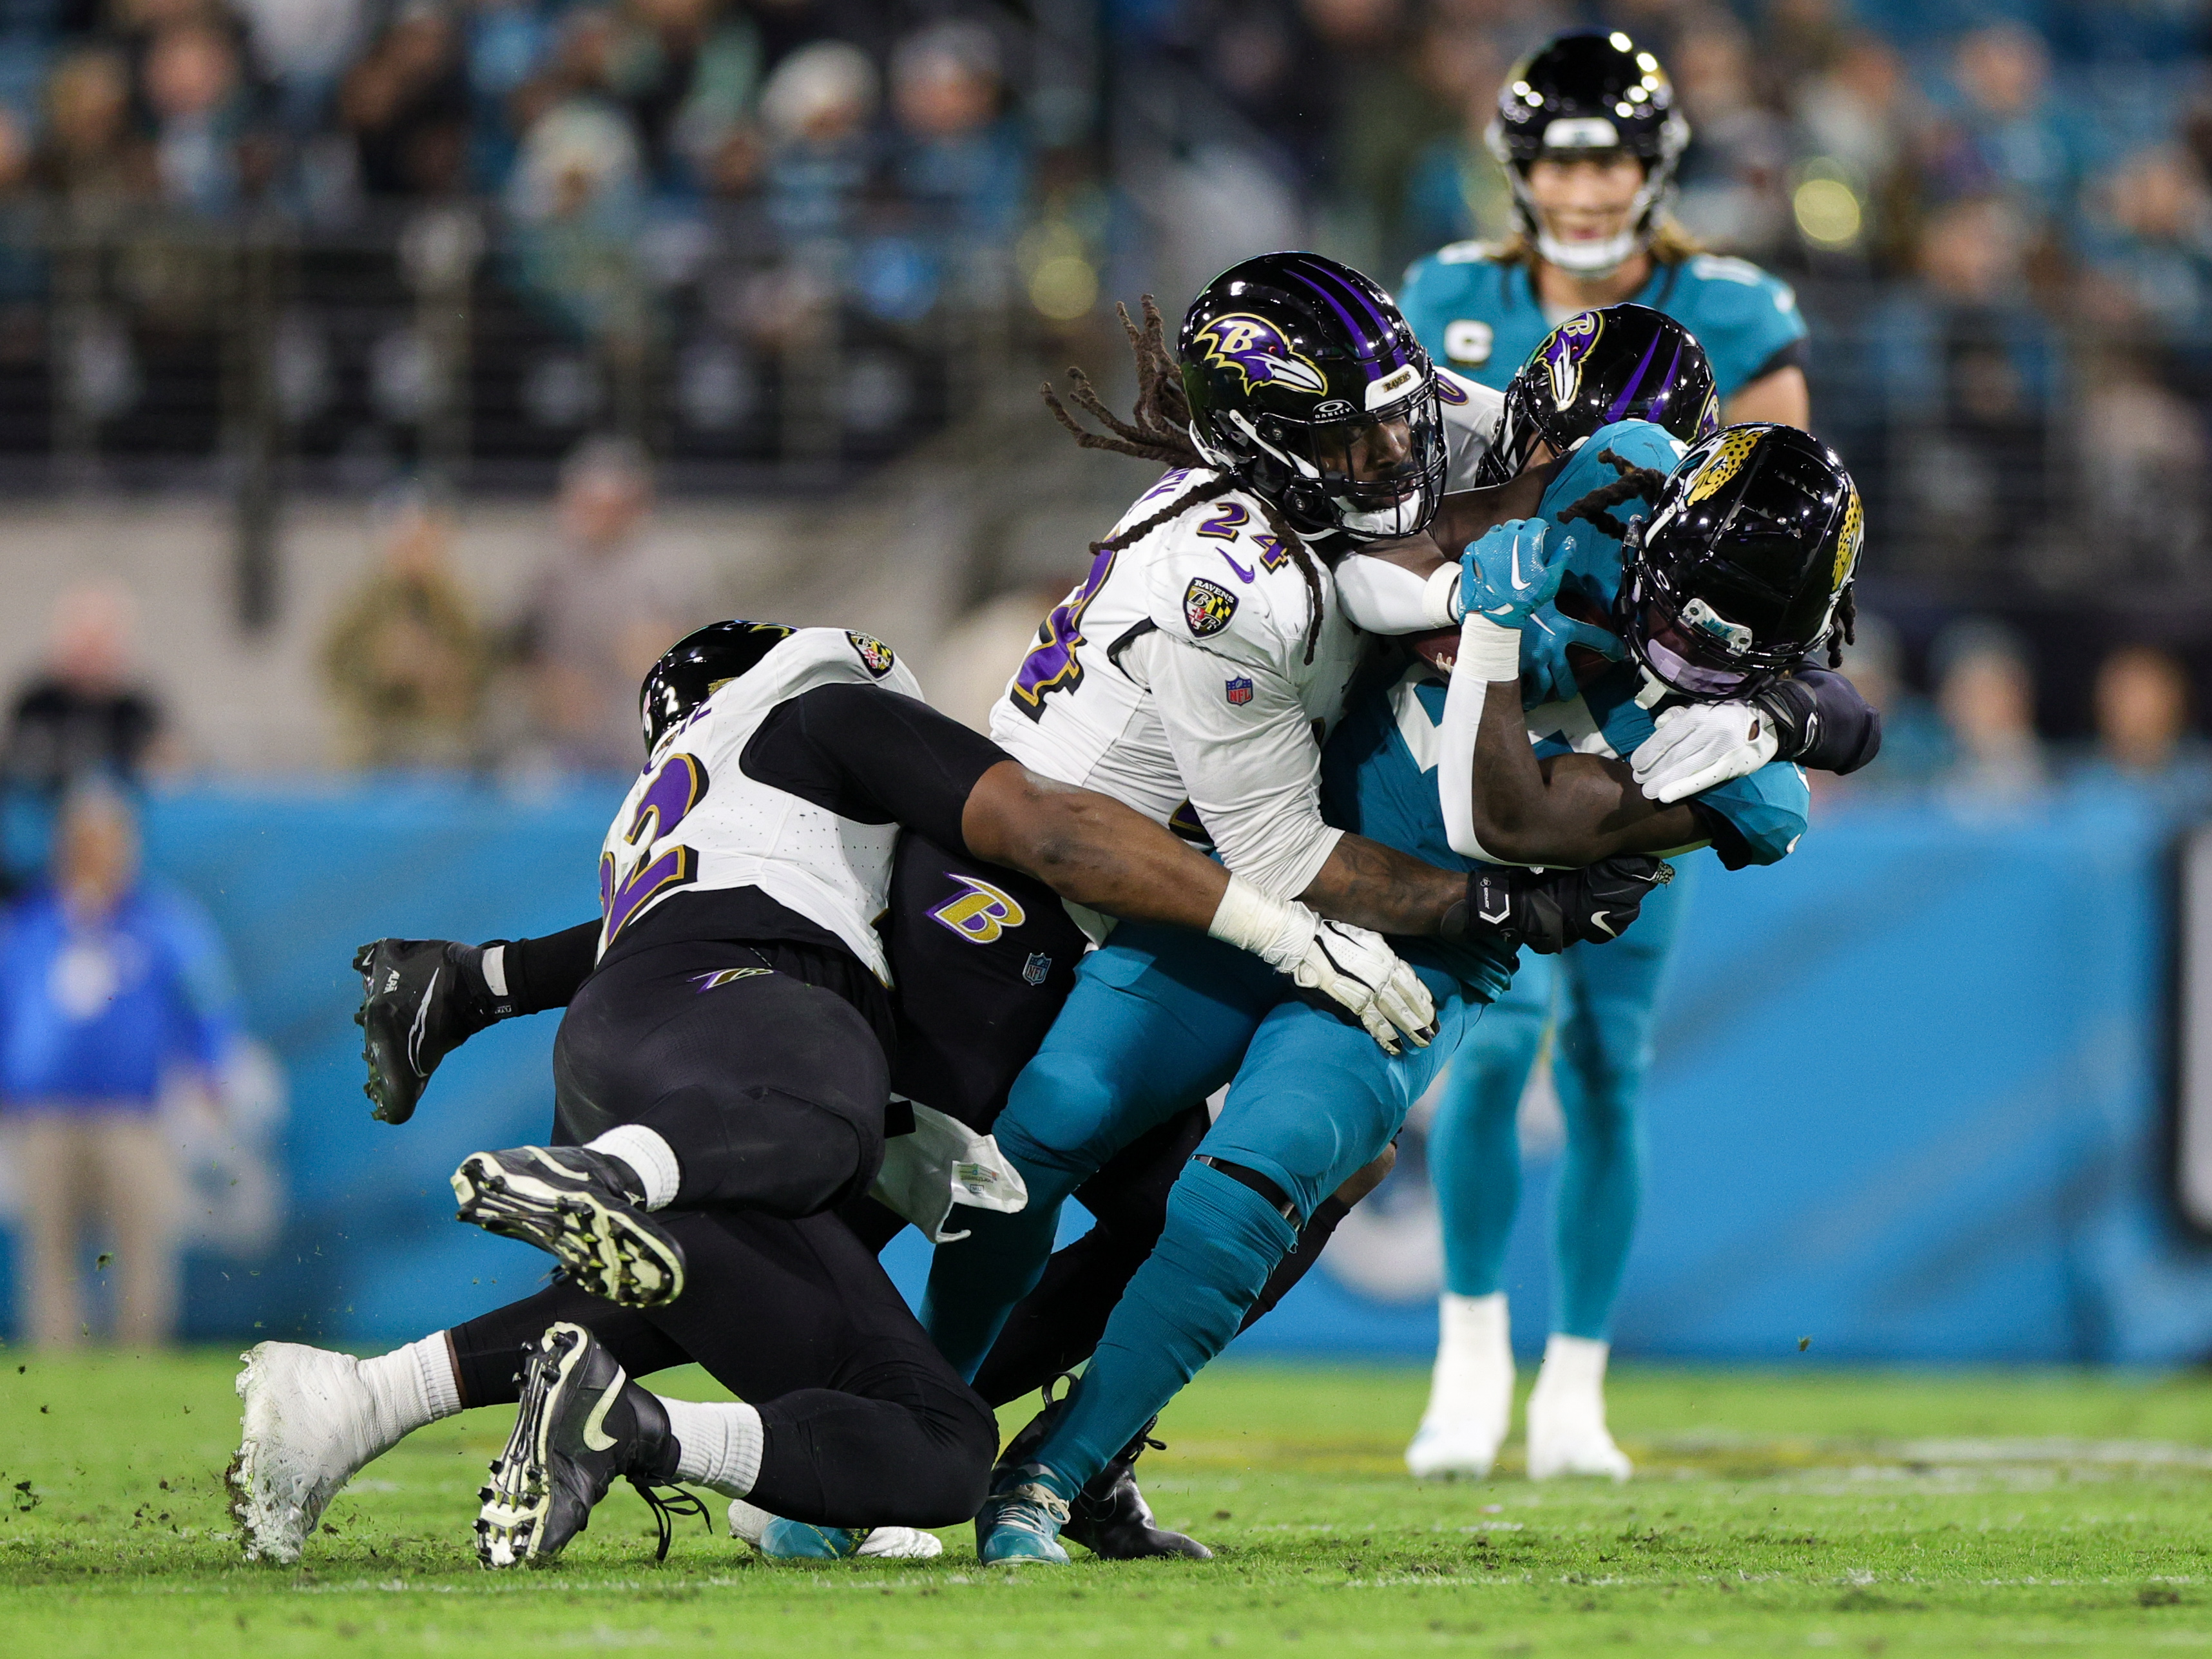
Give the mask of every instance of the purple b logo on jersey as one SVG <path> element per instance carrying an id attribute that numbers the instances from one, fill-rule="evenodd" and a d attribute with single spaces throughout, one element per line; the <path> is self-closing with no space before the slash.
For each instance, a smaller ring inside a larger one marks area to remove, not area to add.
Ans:
<path id="1" fill-rule="evenodd" d="M 1564 409 L 1571 403 L 1579 388 L 1584 362 L 1602 331 L 1603 319 L 1598 313 L 1586 310 L 1556 327 L 1539 349 L 1538 355 L 1546 368 L 1554 406 Z"/>
<path id="2" fill-rule="evenodd" d="M 1277 386 L 1318 398 L 1328 390 L 1325 377 L 1312 362 L 1295 351 L 1279 329 L 1267 319 L 1249 313 L 1232 313 L 1215 319 L 1201 328 L 1193 338 L 1208 364 L 1228 367 L 1238 374 L 1247 392 L 1262 386 Z"/>

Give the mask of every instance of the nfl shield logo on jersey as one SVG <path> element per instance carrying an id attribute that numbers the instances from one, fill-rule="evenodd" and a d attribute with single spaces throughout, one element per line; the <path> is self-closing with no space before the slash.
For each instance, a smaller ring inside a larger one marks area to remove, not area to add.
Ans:
<path id="1" fill-rule="evenodd" d="M 1254 696 L 1254 683 L 1249 677 L 1229 678 L 1226 682 L 1226 699 L 1232 705 L 1243 705 L 1250 702 Z"/>
<path id="2" fill-rule="evenodd" d="M 1049 974 L 1052 967 L 1052 958 L 1045 953 L 1031 953 L 1028 957 L 1022 971 L 1022 979 L 1032 988 L 1042 984 Z"/>

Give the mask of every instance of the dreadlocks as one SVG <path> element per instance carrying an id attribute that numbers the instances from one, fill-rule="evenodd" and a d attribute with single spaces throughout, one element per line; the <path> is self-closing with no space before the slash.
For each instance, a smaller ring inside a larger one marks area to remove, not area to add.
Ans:
<path id="1" fill-rule="evenodd" d="M 1844 646 L 1855 643 L 1856 601 L 1855 597 L 1855 581 L 1847 581 L 1838 597 L 1837 625 L 1830 633 L 1828 641 L 1827 665 L 1832 669 L 1840 669 L 1843 664 Z"/>
<path id="2" fill-rule="evenodd" d="M 1085 447 L 1119 453 L 1170 466 L 1204 471 L 1210 466 L 1189 434 L 1191 413 L 1177 359 L 1166 341 L 1164 320 L 1152 295 L 1140 298 L 1141 329 L 1121 305 L 1115 307 L 1134 356 L 1139 386 L 1130 419 L 1123 420 L 1107 408 L 1082 368 L 1070 368 L 1070 401 L 1107 428 L 1103 433 L 1088 430 L 1071 415 L 1048 381 L 1041 392 L 1055 419 Z M 1308 591 L 1310 617 L 1304 647 L 1304 661 L 1312 662 L 1326 603 L 1319 568 L 1312 554 L 1273 501 L 1255 495 L 1270 530 L 1297 565 Z M 1107 539 L 1091 544 L 1093 555 L 1126 548 L 1189 508 L 1243 488 L 1240 479 L 1224 471 L 1172 499 L 1156 513 Z"/>
<path id="3" fill-rule="evenodd" d="M 1653 468 L 1634 465 L 1609 448 L 1599 453 L 1598 460 L 1612 467 L 1618 476 L 1613 482 L 1588 492 L 1556 514 L 1559 523 L 1579 518 L 1589 522 L 1601 533 L 1622 539 L 1626 536 L 1626 528 L 1608 509 L 1636 498 L 1656 499 L 1667 483 L 1667 475 Z"/>

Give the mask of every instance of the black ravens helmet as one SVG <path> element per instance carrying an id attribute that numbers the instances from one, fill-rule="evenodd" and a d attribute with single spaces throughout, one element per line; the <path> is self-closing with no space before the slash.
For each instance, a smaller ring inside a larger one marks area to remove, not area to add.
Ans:
<path id="1" fill-rule="evenodd" d="M 1427 526 L 1438 507 L 1447 461 L 1440 396 L 1431 362 L 1390 297 L 1356 270 L 1315 253 L 1291 252 L 1267 254 L 1237 264 L 1214 279 L 1190 306 L 1181 331 L 1177 349 L 1191 414 L 1191 438 L 1207 462 L 1275 504 L 1299 534 L 1317 539 L 1342 535 L 1347 544 L 1411 535 Z"/>
<path id="2" fill-rule="evenodd" d="M 1828 641 L 1852 580 L 1864 531 L 1861 496 L 1843 463 L 1824 443 L 1794 427 L 1760 423 L 1728 427 L 1693 447 L 1670 475 L 1648 524 L 1637 520 L 1624 546 L 1626 569 L 1617 603 L 1616 623 L 1638 665 L 1670 690 L 1702 702 L 1744 697 Z"/>
<path id="3" fill-rule="evenodd" d="M 1617 268 L 1649 241 L 1690 136 L 1689 125 L 1675 106 L 1672 85 L 1656 58 L 1617 29 L 1562 33 L 1509 73 L 1499 94 L 1498 111 L 1486 133 L 1488 147 L 1507 173 L 1523 230 L 1543 258 L 1564 270 L 1591 276 Z M 1549 234 L 1535 210 L 1526 185 L 1528 168 L 1539 159 L 1559 160 L 1626 150 L 1644 163 L 1644 184 L 1634 200 L 1628 226 L 1620 235 L 1593 241 L 1564 241 Z"/>
<path id="4" fill-rule="evenodd" d="M 1646 306 L 1623 303 L 1578 313 L 1554 328 L 1510 381 L 1490 447 L 1478 465 L 1477 484 L 1502 484 L 1522 471 L 1540 441 L 1561 456 L 1605 426 L 1624 420 L 1644 420 L 1661 426 L 1687 445 L 1719 429 L 1719 407 L 1710 361 L 1693 337 L 1675 320 Z"/>
<path id="5" fill-rule="evenodd" d="M 788 626 L 732 619 L 711 624 L 690 634 L 665 653 L 645 678 L 641 689 L 641 718 L 648 755 L 655 749 L 665 733 L 686 720 L 715 690 L 752 669 L 776 645 L 796 631 Z"/>

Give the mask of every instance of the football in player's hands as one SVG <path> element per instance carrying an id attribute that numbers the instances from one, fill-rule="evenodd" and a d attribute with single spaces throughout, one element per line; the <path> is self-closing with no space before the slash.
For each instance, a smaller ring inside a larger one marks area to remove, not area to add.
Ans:
<path id="1" fill-rule="evenodd" d="M 1450 677 L 1460 648 L 1461 631 L 1458 628 L 1449 628 L 1401 636 L 1405 646 L 1437 673 L 1447 678 Z"/>

